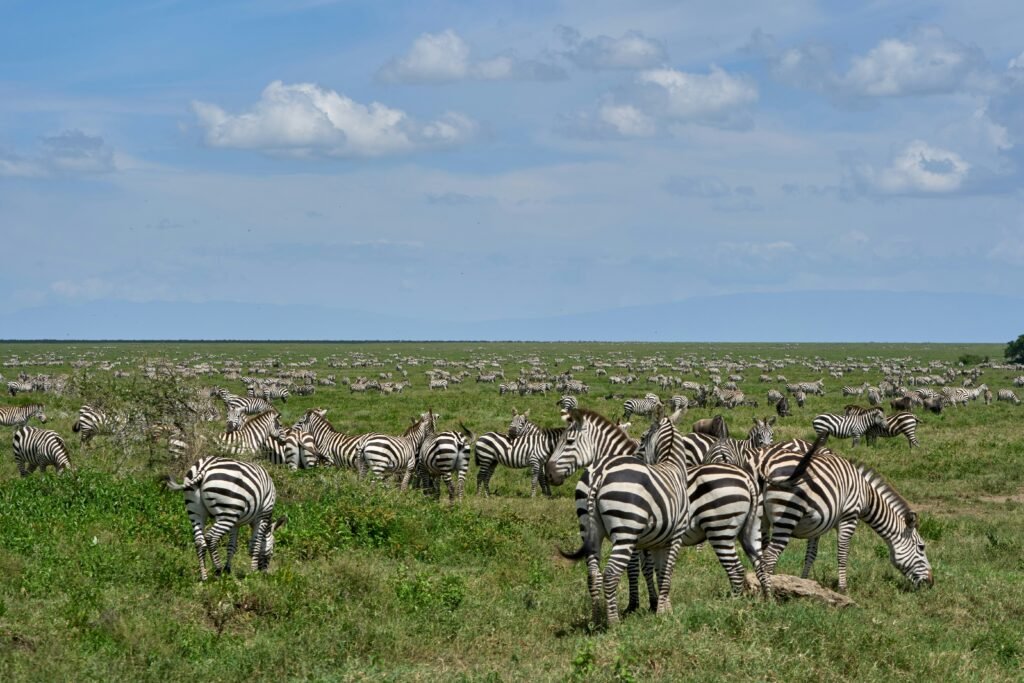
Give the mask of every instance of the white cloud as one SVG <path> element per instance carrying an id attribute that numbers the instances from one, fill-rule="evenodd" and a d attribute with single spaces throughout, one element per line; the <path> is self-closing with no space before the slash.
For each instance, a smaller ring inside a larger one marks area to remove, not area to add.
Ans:
<path id="1" fill-rule="evenodd" d="M 40 138 L 40 149 L 36 155 L 27 158 L 11 153 L 0 152 L 0 176 L 41 178 L 62 175 L 87 175 L 111 172 L 117 169 L 114 151 L 107 145 L 102 137 L 87 134 L 78 129 L 64 130 L 59 134 Z"/>
<path id="2" fill-rule="evenodd" d="M 925 26 L 913 30 L 906 37 L 884 39 L 864 54 L 853 56 L 845 73 L 835 68 L 833 52 L 827 45 L 811 44 L 785 50 L 772 57 L 771 71 L 779 79 L 790 84 L 849 98 L 881 98 L 943 94 L 963 91 L 988 93 L 996 84 L 981 49 L 964 44 L 946 35 L 939 27 Z"/>
<path id="3" fill-rule="evenodd" d="M 275 80 L 264 89 L 259 102 L 247 113 L 231 115 L 216 105 L 193 101 L 193 108 L 205 134 L 205 142 L 212 147 L 255 149 L 282 154 L 315 155 L 342 157 L 369 157 L 410 152 L 425 148 L 456 145 L 465 142 L 475 134 L 476 126 L 472 120 L 458 113 L 448 113 L 438 120 L 424 124 L 414 121 L 404 112 L 376 102 L 366 106 L 332 90 L 308 83 L 287 85 Z"/>
<path id="4" fill-rule="evenodd" d="M 608 103 L 601 106 L 598 115 L 601 121 L 620 135 L 626 137 L 646 137 L 656 134 L 656 125 L 653 119 L 632 105 L 620 105 Z"/>
<path id="5" fill-rule="evenodd" d="M 563 26 L 558 29 L 562 39 L 570 48 L 562 53 L 580 68 L 592 70 L 615 69 L 639 69 L 652 67 L 664 63 L 667 59 L 667 54 L 662 44 L 638 31 L 628 31 L 618 38 L 603 35 L 583 40 L 579 32 L 569 27 Z"/>
<path id="6" fill-rule="evenodd" d="M 896 195 L 905 194 L 943 194 L 958 191 L 968 176 L 970 165 L 954 152 L 932 146 L 922 140 L 914 140 L 894 158 L 889 166 L 881 170 L 868 166 L 859 167 L 855 172 L 860 185 L 865 188 L 882 194 Z"/>
<path id="7" fill-rule="evenodd" d="M 454 31 L 450 29 L 436 34 L 425 33 L 417 38 L 406 55 L 393 59 L 378 71 L 378 77 L 383 81 L 401 83 L 440 83 L 464 80 L 556 80 L 564 78 L 564 72 L 556 65 L 534 60 L 523 60 L 510 53 L 483 60 L 473 59 L 469 45 Z"/>
<path id="8" fill-rule="evenodd" d="M 689 73 L 667 68 L 644 71 L 638 75 L 638 83 L 652 87 L 664 95 L 664 113 L 669 118 L 687 121 L 705 121 L 721 118 L 758 101 L 758 89 L 750 78 L 743 76 L 733 76 L 713 64 L 708 74 Z"/>

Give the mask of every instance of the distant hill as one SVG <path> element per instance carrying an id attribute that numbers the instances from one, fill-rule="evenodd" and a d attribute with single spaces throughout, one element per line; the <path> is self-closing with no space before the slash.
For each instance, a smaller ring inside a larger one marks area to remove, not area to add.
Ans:
<path id="1" fill-rule="evenodd" d="M 39 307 L 0 315 L 0 339 L 302 339 L 350 340 L 385 339 L 449 340 L 738 341 L 845 342 L 1004 342 L 1024 332 L 1024 299 L 999 295 L 914 293 L 865 291 L 847 292 L 804 291 L 800 292 L 735 294 L 548 317 L 467 322 L 407 318 L 385 314 L 303 305 L 290 306 L 253 304 L 157 302 L 133 303 L 116 301 Z"/>

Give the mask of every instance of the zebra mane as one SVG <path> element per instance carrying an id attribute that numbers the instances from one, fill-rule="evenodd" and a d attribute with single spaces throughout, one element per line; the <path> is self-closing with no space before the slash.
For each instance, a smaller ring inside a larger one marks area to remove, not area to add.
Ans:
<path id="1" fill-rule="evenodd" d="M 570 412 L 570 417 L 575 421 L 588 420 L 602 426 L 607 426 L 616 429 L 625 433 L 617 423 L 613 422 L 605 416 L 592 410 L 583 408 L 577 408 Z"/>
<path id="2" fill-rule="evenodd" d="M 913 512 L 909 503 L 886 482 L 883 477 L 872 468 L 861 463 L 852 463 L 862 475 L 871 487 L 875 489 L 882 499 L 889 503 L 900 515 Z"/>

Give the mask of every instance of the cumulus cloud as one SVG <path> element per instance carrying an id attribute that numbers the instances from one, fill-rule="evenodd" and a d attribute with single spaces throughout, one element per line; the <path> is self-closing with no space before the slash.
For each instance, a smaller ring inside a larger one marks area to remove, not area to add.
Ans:
<path id="1" fill-rule="evenodd" d="M 636 81 L 645 88 L 656 110 L 665 117 L 673 120 L 709 123 L 724 123 L 734 119 L 735 115 L 757 101 L 759 96 L 758 90 L 751 78 L 741 75 L 733 75 L 716 66 L 712 65 L 708 74 L 688 73 L 669 68 L 654 69 L 641 72 Z"/>
<path id="2" fill-rule="evenodd" d="M 653 67 L 664 63 L 667 59 L 666 50 L 660 42 L 647 37 L 639 31 L 628 31 L 618 38 L 601 35 L 593 38 L 584 39 L 577 30 L 566 26 L 561 26 L 556 29 L 567 48 L 562 54 L 577 66 L 589 70 L 622 69 L 640 69 Z"/>
<path id="3" fill-rule="evenodd" d="M 904 37 L 884 39 L 864 54 L 852 56 L 845 71 L 836 67 L 832 48 L 823 44 L 810 44 L 778 51 L 763 33 L 751 37 L 751 44 L 769 57 L 772 74 L 783 82 L 845 98 L 876 98 L 932 95 L 964 91 L 987 92 L 996 84 L 981 49 L 966 45 L 946 35 L 939 27 L 925 26 L 914 30 Z"/>
<path id="4" fill-rule="evenodd" d="M 380 80 L 397 83 L 441 83 L 468 80 L 494 81 L 499 80 L 558 80 L 565 77 L 564 71 L 557 65 L 536 60 L 518 58 L 515 54 L 510 52 L 487 59 L 475 59 L 468 44 L 452 29 L 435 34 L 424 33 L 417 38 L 406 55 L 392 59 L 379 70 L 377 75 Z"/>
<path id="5" fill-rule="evenodd" d="M 332 90 L 308 83 L 286 84 L 276 80 L 265 88 L 259 101 L 247 112 L 233 116 L 214 104 L 193 101 L 193 109 L 202 128 L 206 144 L 212 147 L 254 149 L 273 153 L 306 156 L 320 155 L 336 157 L 371 157 L 412 152 L 423 149 L 458 145 L 472 138 L 476 131 L 476 124 L 464 115 L 450 111 L 435 121 L 424 123 L 416 122 L 403 111 L 375 102 L 366 106 Z"/>
<path id="6" fill-rule="evenodd" d="M 83 175 L 107 173 L 116 170 L 114 150 L 101 137 L 87 134 L 80 130 L 70 129 L 55 135 L 40 138 L 40 145 L 37 153 L 27 158 L 11 152 L 0 151 L 0 176 L 17 177 L 49 177 L 61 175 Z"/>
<path id="7" fill-rule="evenodd" d="M 960 190 L 968 176 L 971 166 L 955 152 L 935 147 L 921 140 L 916 140 L 909 143 L 892 161 L 887 167 L 879 169 L 869 166 L 860 166 L 853 169 L 854 181 L 859 190 L 886 195 L 900 195 L 913 194 L 938 195 L 951 193 Z"/>

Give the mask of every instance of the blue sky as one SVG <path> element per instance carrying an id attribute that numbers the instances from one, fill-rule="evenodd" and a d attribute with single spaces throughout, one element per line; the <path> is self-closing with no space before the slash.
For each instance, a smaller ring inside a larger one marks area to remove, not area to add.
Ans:
<path id="1" fill-rule="evenodd" d="M 466 323 L 546 317 L 745 293 L 876 291 L 894 306 L 902 293 L 1019 294 L 1024 284 L 1024 36 L 1024 2 L 883 2 L 371 2 L 316 0 L 233 2 L 0 2 L 0 225 L 6 256 L 0 275 L 0 316 L 16 325 L 20 313 L 145 303 L 200 304 L 181 336 L 201 338 L 218 305 L 292 305 Z M 966 322 L 950 309 L 950 329 Z M 1002 340 L 981 330 L 967 338 Z"/>

